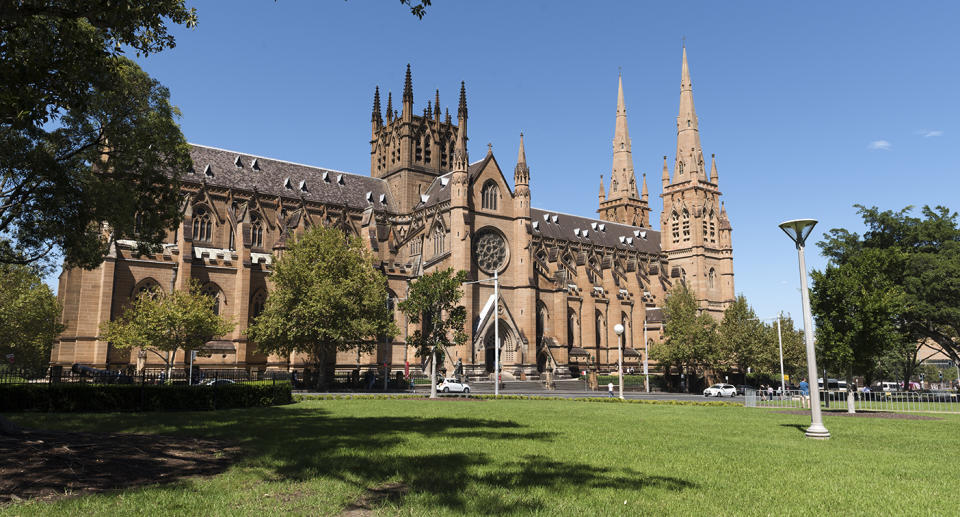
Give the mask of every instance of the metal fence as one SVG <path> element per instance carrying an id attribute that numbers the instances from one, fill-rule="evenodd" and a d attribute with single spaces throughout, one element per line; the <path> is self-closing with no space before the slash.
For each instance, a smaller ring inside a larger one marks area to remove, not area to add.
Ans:
<path id="1" fill-rule="evenodd" d="M 111 384 L 201 385 L 248 384 L 274 384 L 278 382 L 297 382 L 295 375 L 285 371 L 252 371 L 236 369 L 203 369 L 195 367 L 192 371 L 182 368 L 174 368 L 169 373 L 164 369 L 143 369 L 138 372 L 132 369 L 110 370 L 100 369 L 84 366 L 76 366 L 72 368 L 53 366 L 39 370 L 17 369 L 8 369 L 0 370 L 0 384 L 37 384 L 44 385 L 66 383 Z"/>
<path id="2" fill-rule="evenodd" d="M 861 411 L 916 412 L 931 412 L 960 413 L 960 395 L 955 391 L 900 391 L 892 392 L 884 391 L 854 392 L 854 410 Z M 789 390 L 784 393 L 777 391 L 771 393 L 760 390 L 746 389 L 744 403 L 745 407 L 809 409 L 809 396 L 805 397 L 800 391 Z M 848 407 L 848 393 L 844 391 L 820 391 L 821 407 L 825 409 L 834 409 L 846 411 Z"/>

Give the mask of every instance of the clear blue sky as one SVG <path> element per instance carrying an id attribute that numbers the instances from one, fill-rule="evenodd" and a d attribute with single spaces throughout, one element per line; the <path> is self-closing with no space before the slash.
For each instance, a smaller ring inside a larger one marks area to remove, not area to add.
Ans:
<path id="1" fill-rule="evenodd" d="M 818 218 L 815 238 L 834 226 L 861 230 L 853 203 L 896 209 L 907 205 L 942 204 L 958 209 L 958 156 L 958 2 L 665 2 L 437 1 L 419 21 L 396 1 L 334 0 L 311 2 L 252 0 L 195 2 L 200 22 L 196 30 L 176 30 L 177 48 L 139 61 L 145 69 L 171 89 L 173 102 L 183 111 L 182 130 L 191 142 L 364 174 L 369 174 L 370 109 L 375 85 L 400 97 L 406 63 L 412 64 L 416 111 L 421 111 L 439 87 L 442 106 L 455 109 L 458 84 L 466 80 L 470 120 L 470 151 L 474 160 L 483 156 L 490 141 L 502 167 L 512 171 L 520 132 L 524 131 L 534 206 L 590 216 L 596 211 L 599 176 L 610 174 L 618 66 L 622 68 L 636 172 L 648 173 L 655 228 L 659 228 L 661 156 L 674 156 L 682 38 L 686 37 L 704 153 L 717 155 L 721 186 L 733 229 L 736 287 L 764 318 L 783 310 L 800 319 L 796 250 L 776 226 L 783 219 Z M 815 245 L 807 253 L 810 269 L 824 266 Z"/>

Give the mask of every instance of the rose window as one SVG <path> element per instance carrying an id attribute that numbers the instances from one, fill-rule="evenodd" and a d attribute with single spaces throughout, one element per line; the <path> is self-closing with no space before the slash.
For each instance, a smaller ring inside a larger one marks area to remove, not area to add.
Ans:
<path id="1" fill-rule="evenodd" d="M 477 240 L 475 246 L 475 253 L 476 261 L 480 269 L 488 273 L 498 272 L 502 270 L 506 264 L 507 254 L 507 249 L 505 240 L 499 233 L 490 231 L 482 234 Z"/>

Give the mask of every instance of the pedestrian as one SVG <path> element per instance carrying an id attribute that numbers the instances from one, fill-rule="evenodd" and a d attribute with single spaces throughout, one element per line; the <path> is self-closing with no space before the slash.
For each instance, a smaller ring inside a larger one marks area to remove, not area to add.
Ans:
<path id="1" fill-rule="evenodd" d="M 810 388 L 806 378 L 803 378 L 799 384 L 798 387 L 801 393 L 801 403 L 803 408 L 808 408 L 810 405 Z"/>
<path id="2" fill-rule="evenodd" d="M 608 383 L 608 393 L 610 397 L 614 397 L 614 385 L 611 380 L 611 382 Z"/>
<path id="3" fill-rule="evenodd" d="M 774 390 L 772 386 L 773 385 L 767 385 L 767 392 L 768 400 L 773 401 L 774 399 Z"/>

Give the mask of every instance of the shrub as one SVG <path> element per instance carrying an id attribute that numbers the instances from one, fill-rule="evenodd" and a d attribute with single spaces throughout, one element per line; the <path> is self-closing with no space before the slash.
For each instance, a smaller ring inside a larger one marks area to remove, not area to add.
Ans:
<path id="1" fill-rule="evenodd" d="M 37 411 L 46 412 L 135 411 L 165 411 L 222 409 L 287 404 L 293 401 L 290 383 L 263 385 L 236 384 L 213 386 L 164 385 L 103 385 L 59 383 L 55 384 L 14 384 L 0 385 L 0 411 L 7 412 Z"/>

